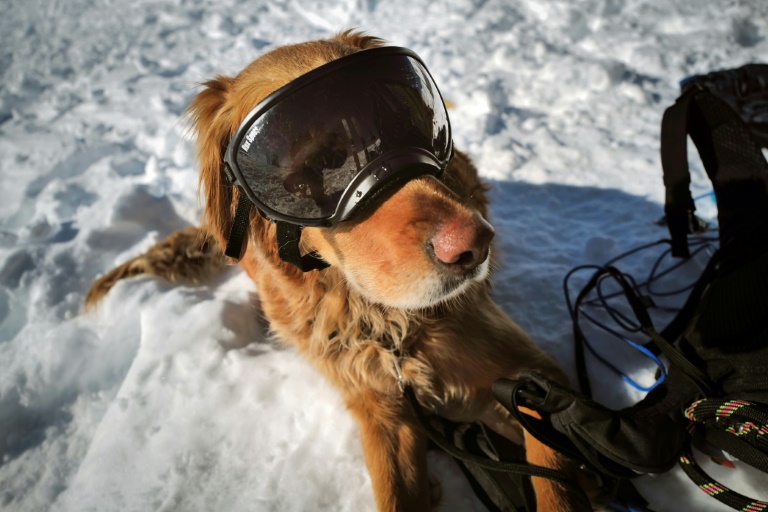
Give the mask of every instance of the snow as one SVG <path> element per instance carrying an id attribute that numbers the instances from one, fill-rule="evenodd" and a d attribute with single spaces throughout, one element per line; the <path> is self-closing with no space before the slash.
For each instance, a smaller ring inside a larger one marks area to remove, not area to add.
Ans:
<path id="1" fill-rule="evenodd" d="M 156 510 L 374 510 L 356 428 L 332 388 L 293 351 L 274 344 L 252 309 L 259 295 L 245 276 L 233 269 L 201 287 L 172 286 L 146 277 L 118 283 L 97 312 L 81 315 L 82 298 L 95 277 L 200 217 L 192 146 L 180 114 L 203 80 L 215 73 L 234 73 L 263 52 L 278 45 L 321 37 L 356 26 L 421 54 L 452 107 L 450 112 L 456 145 L 471 154 L 491 188 L 499 263 L 494 282 L 494 298 L 573 375 L 572 338 L 560 284 L 567 271 L 580 263 L 599 263 L 635 246 L 666 236 L 654 222 L 663 212 L 658 133 L 662 110 L 676 99 L 678 81 L 688 75 L 765 60 L 768 55 L 768 3 L 760 1 L 564 0 L 445 0 L 237 2 L 233 0 L 92 0 L 4 2 L 0 3 L 0 375 L 0 509 L 9 511 Z M 727 511 L 676 471 L 637 480 L 655 511 Z M 451 460 L 432 452 L 429 466 L 443 483 L 443 511 L 483 510 Z M 705 462 L 704 469 L 743 493 L 767 499 L 768 477 L 740 463 L 730 471 Z M 597 398 L 613 408 L 631 404 L 642 396 L 599 365 L 590 363 Z M 614 343 L 604 352 L 638 380 L 651 379 L 654 366 Z M 709 190 L 700 165 L 694 161 L 694 195 Z M 649 258 L 630 261 L 627 270 L 640 275 L 648 271 Z"/>

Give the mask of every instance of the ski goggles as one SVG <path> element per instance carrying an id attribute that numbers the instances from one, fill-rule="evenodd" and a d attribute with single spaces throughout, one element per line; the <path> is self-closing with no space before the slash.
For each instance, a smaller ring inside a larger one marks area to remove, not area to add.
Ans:
<path id="1" fill-rule="evenodd" d="M 419 174 L 441 174 L 452 156 L 451 130 L 447 112 L 438 88 L 421 59 L 412 50 L 396 47 L 382 47 L 357 52 L 319 67 L 299 77 L 271 94 L 252 109 L 238 128 L 228 146 L 224 159 L 229 177 L 267 218 L 303 226 L 329 226 L 350 218 L 357 208 L 396 183 Z"/>

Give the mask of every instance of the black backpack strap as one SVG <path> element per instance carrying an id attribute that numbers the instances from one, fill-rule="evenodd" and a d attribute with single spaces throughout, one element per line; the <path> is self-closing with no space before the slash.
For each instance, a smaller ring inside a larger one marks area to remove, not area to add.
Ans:
<path id="1" fill-rule="evenodd" d="M 682 93 L 695 87 L 707 89 L 725 101 L 734 111 L 738 113 L 749 129 L 755 141 L 763 147 L 768 148 L 768 118 L 764 115 L 768 110 L 768 64 L 756 64 L 752 63 L 733 69 L 714 71 L 704 75 L 697 75 L 689 77 L 681 82 Z"/>
<path id="2" fill-rule="evenodd" d="M 493 473 L 482 467 L 455 457 L 454 459 L 478 498 L 490 512 L 535 512 L 536 508 L 535 494 L 530 479 L 525 475 Z M 487 456 L 495 460 L 523 459 L 525 450 L 519 446 L 510 451 L 510 441 L 501 443 L 498 435 L 479 424 L 459 424 L 433 416 L 432 421 L 437 421 L 446 439 L 452 439 L 457 447 L 475 454 Z"/>
<path id="3" fill-rule="evenodd" d="M 687 234 L 698 230 L 698 222 L 694 214 L 695 207 L 689 190 L 690 180 L 687 152 L 687 135 L 691 136 L 713 187 L 718 206 L 718 221 L 725 265 L 734 259 L 733 266 L 738 266 L 765 248 L 765 239 L 768 234 L 768 164 L 761 151 L 757 136 L 734 109 L 722 98 L 703 85 L 691 86 L 664 114 L 661 132 L 661 156 L 666 190 L 665 211 L 672 242 L 674 256 L 689 257 Z M 768 98 L 768 91 L 763 91 L 763 96 Z"/>
<path id="4" fill-rule="evenodd" d="M 760 148 L 765 143 L 764 134 L 768 127 L 760 113 L 768 106 L 768 65 L 748 65 L 738 69 L 716 72 L 703 76 L 693 77 L 683 84 L 684 92 L 673 105 L 665 111 L 661 129 L 661 155 L 666 191 L 665 211 L 673 243 L 673 256 L 688 257 L 686 234 L 695 230 L 698 224 L 693 214 L 694 206 L 689 189 L 690 181 L 687 154 L 687 135 L 691 136 L 713 186 L 718 206 L 718 220 L 722 247 L 737 239 L 739 247 L 733 252 L 738 253 L 764 247 L 763 241 L 756 241 L 745 235 L 759 228 L 763 236 L 768 232 L 768 166 Z"/>
<path id="5" fill-rule="evenodd" d="M 694 95 L 701 90 L 695 89 L 680 97 L 677 102 L 666 110 L 663 116 L 661 130 L 661 157 L 666 191 L 665 204 L 665 214 L 672 241 L 672 255 L 676 257 L 689 257 L 690 253 L 688 248 L 687 235 L 698 228 L 698 222 L 694 214 L 695 204 L 690 192 L 690 177 L 687 150 L 688 120 L 689 112 Z"/>
<path id="6" fill-rule="evenodd" d="M 522 372 L 516 380 L 500 379 L 494 383 L 492 389 L 496 398 L 523 426 L 527 431 L 541 442 L 574 459 L 581 461 L 593 472 L 615 479 L 628 479 L 642 474 L 663 472 L 673 467 L 685 437 L 685 429 L 668 414 L 670 400 L 665 395 L 653 400 L 645 400 L 634 407 L 618 411 L 609 409 L 576 392 L 533 372 Z M 519 411 L 521 406 L 537 411 L 543 419 L 537 419 Z"/>
<path id="7" fill-rule="evenodd" d="M 765 250 L 768 245 L 768 165 L 759 145 L 742 119 L 724 100 L 712 93 L 694 94 L 689 116 L 689 132 L 714 189 L 718 210 L 718 221 L 724 269 L 737 268 Z"/>
<path id="8" fill-rule="evenodd" d="M 535 512 L 535 495 L 531 498 L 525 496 L 523 486 L 531 487 L 530 480 L 518 475 L 513 475 L 514 480 L 511 484 L 503 485 L 486 469 L 469 462 L 454 458 L 454 459 L 472 488 L 477 497 L 490 512 Z"/>

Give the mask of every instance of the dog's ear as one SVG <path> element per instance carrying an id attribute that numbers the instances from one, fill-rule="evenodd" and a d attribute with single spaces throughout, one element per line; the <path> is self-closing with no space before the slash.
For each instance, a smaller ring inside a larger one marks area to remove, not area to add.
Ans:
<path id="1" fill-rule="evenodd" d="M 196 139 L 198 164 L 200 169 L 199 180 L 199 189 L 204 202 L 204 209 L 201 227 L 207 236 L 214 238 L 223 250 L 226 245 L 226 238 L 230 230 L 234 216 L 233 187 L 224 173 L 223 164 L 224 151 L 233 133 L 233 116 L 232 107 L 228 105 L 228 99 L 233 90 L 234 78 L 220 75 L 202 84 L 204 88 L 193 100 L 187 109 L 186 114 Z"/>

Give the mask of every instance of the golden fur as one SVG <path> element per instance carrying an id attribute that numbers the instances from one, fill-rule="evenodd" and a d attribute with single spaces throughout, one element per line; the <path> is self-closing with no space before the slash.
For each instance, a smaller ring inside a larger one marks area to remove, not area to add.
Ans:
<path id="1" fill-rule="evenodd" d="M 553 360 L 536 347 L 527 335 L 492 302 L 488 289 L 488 259 L 477 265 L 477 270 L 464 274 L 446 270 L 425 247 L 439 233 L 457 226 L 490 240 L 485 189 L 469 159 L 458 150 L 441 179 L 427 177 L 411 180 L 366 216 L 330 228 L 304 228 L 301 241 L 302 254 L 315 250 L 331 265 L 328 269 L 304 273 L 277 258 L 274 226 L 252 209 L 249 234 L 238 263 L 256 283 L 263 312 L 277 338 L 294 346 L 336 386 L 360 427 L 364 452 L 379 511 L 427 511 L 431 506 L 429 478 L 426 466 L 427 440 L 411 416 L 398 389 L 393 348 L 403 353 L 400 362 L 404 379 L 412 385 L 421 403 L 436 413 L 456 421 L 481 421 L 511 440 L 525 443 L 528 461 L 576 475 L 568 461 L 526 434 L 493 399 L 490 385 L 499 377 L 513 377 L 522 370 L 535 369 L 564 383 L 565 377 Z M 198 267 L 217 268 L 222 255 L 183 261 L 171 256 L 197 250 L 202 239 L 211 238 L 222 251 L 234 217 L 237 194 L 222 170 L 222 154 L 232 134 L 252 107 L 274 90 L 318 66 L 351 53 L 383 43 L 379 39 L 348 31 L 330 39 L 277 48 L 253 62 L 235 77 L 218 76 L 207 82 L 187 110 L 197 138 L 200 184 L 205 206 L 199 240 L 192 236 L 171 238 L 97 281 L 87 298 L 87 305 L 95 304 L 118 279 L 140 272 L 178 279 L 203 275 Z M 539 511 L 587 510 L 577 498 L 549 480 L 534 479 Z"/>

